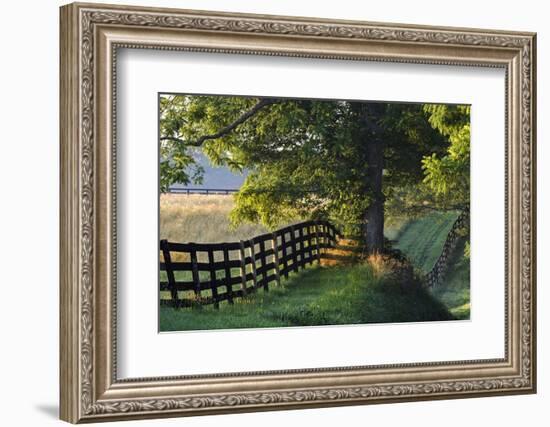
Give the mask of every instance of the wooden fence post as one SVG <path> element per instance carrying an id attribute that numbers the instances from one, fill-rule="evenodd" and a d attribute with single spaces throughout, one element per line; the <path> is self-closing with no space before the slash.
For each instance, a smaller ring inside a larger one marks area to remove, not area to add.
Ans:
<path id="1" fill-rule="evenodd" d="M 174 273 L 172 268 L 171 259 L 169 248 L 167 240 L 160 240 L 160 247 L 163 253 L 164 262 L 168 280 L 170 292 L 171 292 L 171 296 L 173 303 L 173 305 L 176 309 L 179 305 L 179 301 L 176 286 L 175 280 Z"/>
<path id="2" fill-rule="evenodd" d="M 269 290 L 269 286 L 267 278 L 268 278 L 268 275 L 266 267 L 265 243 L 265 240 L 260 240 L 259 244 L 260 248 L 260 257 L 262 272 L 262 282 L 264 289 L 266 292 Z"/>
<path id="3" fill-rule="evenodd" d="M 255 254 L 255 244 L 252 238 L 249 242 L 250 246 L 250 250 L 252 267 L 253 283 L 254 289 L 257 289 L 258 285 L 257 280 L 256 263 Z"/>
<path id="4" fill-rule="evenodd" d="M 318 229 L 319 227 L 318 220 L 315 220 L 314 226 L 315 228 L 315 238 L 317 255 L 317 259 L 320 265 L 321 259 L 321 252 L 319 238 L 319 233 Z"/>
<path id="5" fill-rule="evenodd" d="M 242 240 L 239 242 L 240 250 L 239 248 L 240 253 L 241 273 L 242 285 L 241 283 L 242 295 L 246 297 L 247 291 L 246 268 L 245 255 L 245 248 L 244 243 Z"/>
<path id="6" fill-rule="evenodd" d="M 462 227 L 467 217 L 466 212 L 462 212 L 455 221 L 451 229 L 447 235 L 442 251 L 434 265 L 430 271 L 426 276 L 427 286 L 433 287 L 439 284 L 443 277 L 447 267 L 448 258 L 455 247 L 458 239 L 458 234 L 457 230 Z"/>
<path id="7" fill-rule="evenodd" d="M 293 225 L 291 225 L 291 242 L 292 250 L 293 266 L 292 264 L 293 271 L 297 272 L 298 270 L 298 263 L 296 249 L 295 229 Z"/>
<path id="8" fill-rule="evenodd" d="M 329 243 L 330 247 L 334 246 L 336 243 L 336 231 L 334 227 L 332 227 L 330 223 L 328 223 L 326 224 L 327 232 L 328 236 L 329 234 L 329 240 L 328 245 Z"/>
<path id="9" fill-rule="evenodd" d="M 305 254 L 304 241 L 303 227 L 301 224 L 298 230 L 300 241 L 300 254 L 301 252 L 300 259 L 300 265 L 304 270 L 306 266 Z"/>
<path id="10" fill-rule="evenodd" d="M 277 239 L 277 235 L 276 233 L 272 233 L 272 246 L 274 253 L 274 257 L 275 271 L 277 286 L 280 286 L 280 278 L 279 255 Z"/>
<path id="11" fill-rule="evenodd" d="M 196 249 L 192 248 L 190 251 L 190 256 L 192 267 L 192 276 L 194 288 L 195 295 L 197 300 L 200 301 L 201 297 L 201 287 L 200 280 L 197 263 L 197 256 Z M 194 245 L 191 242 L 190 245 Z"/>
<path id="12" fill-rule="evenodd" d="M 312 265 L 313 263 L 313 250 L 312 245 L 313 247 L 312 240 L 312 234 L 313 236 L 312 229 L 313 225 L 309 224 L 306 228 L 307 235 L 308 249 L 308 264 Z"/>
<path id="13" fill-rule="evenodd" d="M 209 248 L 208 251 L 208 256 L 210 276 L 210 286 L 212 294 L 212 298 L 214 302 L 214 307 L 219 310 L 219 302 L 217 289 L 216 276 L 216 270 L 214 266 L 214 257 L 213 250 Z"/>
<path id="14" fill-rule="evenodd" d="M 282 233 L 281 234 L 281 242 L 283 259 L 284 273 L 285 278 L 288 279 L 289 276 L 288 265 L 287 248 L 285 234 L 286 236 L 286 231 Z"/>
<path id="15" fill-rule="evenodd" d="M 229 304 L 233 304 L 233 293 L 231 281 L 231 270 L 229 266 L 229 251 L 226 244 L 225 246 L 224 244 L 223 250 L 225 278 L 226 282 L 226 290 Z"/>

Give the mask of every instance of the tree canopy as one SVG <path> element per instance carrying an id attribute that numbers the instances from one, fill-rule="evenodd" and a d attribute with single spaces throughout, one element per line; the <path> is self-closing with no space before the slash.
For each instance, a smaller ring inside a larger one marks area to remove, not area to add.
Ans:
<path id="1" fill-rule="evenodd" d="M 465 205 L 469 197 L 469 107 L 457 106 L 245 97 L 235 96 L 197 96 L 176 95 L 161 97 L 160 148 L 160 182 L 162 191 L 174 183 L 188 184 L 201 182 L 204 171 L 194 158 L 193 151 L 201 148 L 213 164 L 226 166 L 235 171 L 248 170 L 247 178 L 236 196 L 236 206 L 232 213 L 232 221 L 236 224 L 243 221 L 260 222 L 272 228 L 298 217 L 327 218 L 337 223 L 349 233 L 356 232 L 364 236 L 373 250 L 381 250 L 385 200 L 402 199 L 411 203 L 436 205 L 440 207 Z"/>
<path id="2" fill-rule="evenodd" d="M 433 193 L 441 205 L 452 205 L 464 209 L 469 206 L 470 190 L 470 106 L 427 105 L 423 108 L 429 115 L 429 123 L 442 134 L 448 138 L 449 144 L 446 152 L 442 157 L 435 154 L 425 157 L 422 162 L 425 175 L 424 182 Z"/>

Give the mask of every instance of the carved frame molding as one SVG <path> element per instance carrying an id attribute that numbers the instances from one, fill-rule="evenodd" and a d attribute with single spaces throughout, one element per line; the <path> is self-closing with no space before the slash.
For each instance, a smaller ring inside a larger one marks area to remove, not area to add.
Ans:
<path id="1" fill-rule="evenodd" d="M 535 34 L 298 18 L 73 3 L 61 8 L 61 262 L 61 419 L 76 422 L 322 406 L 534 392 L 536 383 L 535 298 Z M 116 125 L 116 52 L 119 47 L 311 57 L 320 58 L 503 67 L 507 74 L 507 139 L 506 286 L 506 338 L 504 359 L 398 365 L 353 367 L 183 377 L 122 380 L 116 378 L 116 274 L 116 214 L 114 177 L 117 162 L 113 148 Z"/>

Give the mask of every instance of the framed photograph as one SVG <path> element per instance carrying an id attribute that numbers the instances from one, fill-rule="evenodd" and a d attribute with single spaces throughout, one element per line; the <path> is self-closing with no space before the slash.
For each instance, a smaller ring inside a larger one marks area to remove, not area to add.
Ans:
<path id="1" fill-rule="evenodd" d="M 72 4 L 61 7 L 61 219 L 60 348 L 61 418 L 71 423 L 527 393 L 536 392 L 536 331 L 535 34 L 514 32 L 87 4 Z"/>

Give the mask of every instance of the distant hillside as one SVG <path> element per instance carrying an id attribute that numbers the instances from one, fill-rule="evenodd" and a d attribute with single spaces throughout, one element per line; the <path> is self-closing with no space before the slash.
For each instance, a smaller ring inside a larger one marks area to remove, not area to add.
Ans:
<path id="1" fill-rule="evenodd" d="M 217 167 L 213 166 L 205 155 L 201 152 L 197 152 L 196 157 L 197 161 L 205 170 L 203 182 L 201 185 L 195 184 L 191 184 L 187 186 L 180 184 L 176 184 L 172 185 L 172 188 L 187 188 L 185 187 L 193 188 L 226 189 L 238 189 L 242 186 L 247 174 L 246 170 L 241 174 L 233 172 L 226 167 Z"/>

